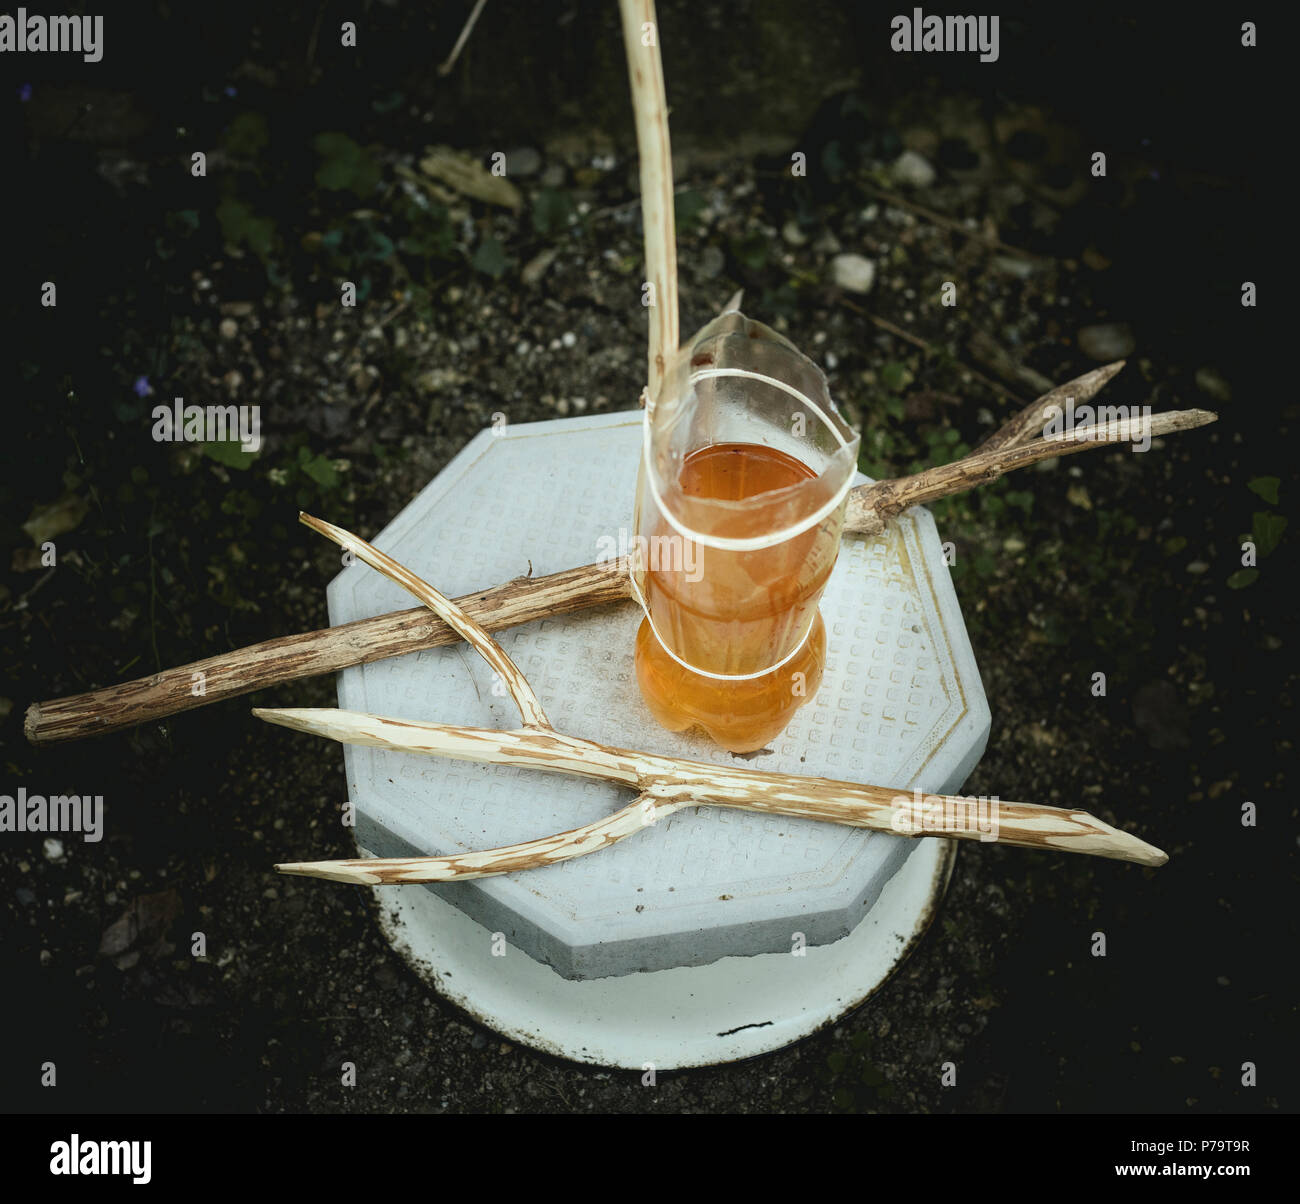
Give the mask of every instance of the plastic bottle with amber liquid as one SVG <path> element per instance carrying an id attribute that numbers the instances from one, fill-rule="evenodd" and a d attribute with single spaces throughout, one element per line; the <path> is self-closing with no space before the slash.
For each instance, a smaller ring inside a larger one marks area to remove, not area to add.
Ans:
<path id="1" fill-rule="evenodd" d="M 786 728 L 797 710 L 815 697 L 826 663 L 826 632 L 817 605 L 834 566 L 858 452 L 859 436 L 841 419 L 818 367 L 773 330 L 731 310 L 708 325 L 672 361 L 658 396 L 647 409 L 631 557 L 633 588 L 645 614 L 636 638 L 635 665 L 642 696 L 658 724 L 675 732 L 697 727 L 734 754 L 762 749 Z"/>

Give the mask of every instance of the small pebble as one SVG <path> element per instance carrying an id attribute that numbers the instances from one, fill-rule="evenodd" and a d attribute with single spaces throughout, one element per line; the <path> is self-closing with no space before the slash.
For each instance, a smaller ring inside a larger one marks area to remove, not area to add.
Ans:
<path id="1" fill-rule="evenodd" d="M 55 861 L 62 859 L 64 855 L 64 847 L 62 842 L 55 838 L 47 838 L 43 843 L 43 849 L 46 860 Z"/>
<path id="2" fill-rule="evenodd" d="M 834 283 L 847 291 L 862 294 L 869 293 L 875 280 L 876 269 L 872 261 L 854 253 L 836 255 L 831 264 L 831 270 Z"/>
<path id="3" fill-rule="evenodd" d="M 933 184 L 936 176 L 935 170 L 925 157 L 912 150 L 905 150 L 891 166 L 891 175 L 895 182 L 917 188 L 925 188 Z"/>
<path id="4" fill-rule="evenodd" d="M 1226 403 L 1231 399 L 1232 391 L 1230 383 L 1214 369 L 1209 367 L 1203 367 L 1197 370 L 1195 377 L 1196 384 L 1199 389 L 1216 401 Z"/>
<path id="5" fill-rule="evenodd" d="M 698 262 L 699 269 L 702 275 L 707 278 L 715 278 L 721 274 L 725 267 L 725 254 L 717 247 L 709 244 L 700 254 Z"/>
<path id="6" fill-rule="evenodd" d="M 1078 342 L 1080 347 L 1089 357 L 1102 362 L 1110 362 L 1131 355 L 1136 347 L 1136 341 L 1130 327 L 1124 324 L 1110 323 L 1086 326 L 1078 331 Z"/>
<path id="7" fill-rule="evenodd" d="M 530 176 L 536 174 L 542 167 L 542 157 L 539 151 L 530 147 L 521 147 L 506 152 L 506 171 L 508 176 Z"/>
<path id="8" fill-rule="evenodd" d="M 220 322 L 219 331 L 221 336 L 226 339 L 231 339 L 235 337 L 238 332 L 238 325 L 234 319 L 227 317 Z"/>
<path id="9" fill-rule="evenodd" d="M 842 249 L 839 241 L 831 231 L 824 231 L 815 241 L 812 249 L 820 255 L 829 256 L 837 255 Z"/>
<path id="10" fill-rule="evenodd" d="M 570 331 L 566 331 L 561 338 L 561 342 L 564 348 L 569 349 L 573 348 L 577 343 L 576 335 Z"/>

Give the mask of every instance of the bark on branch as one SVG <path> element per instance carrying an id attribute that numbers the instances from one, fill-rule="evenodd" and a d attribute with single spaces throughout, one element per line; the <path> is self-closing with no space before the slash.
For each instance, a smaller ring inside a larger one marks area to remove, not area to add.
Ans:
<path id="1" fill-rule="evenodd" d="M 305 521 L 423 600 L 505 677 L 526 728 L 504 731 L 395 719 L 331 709 L 293 710 L 255 708 L 253 714 L 269 722 L 348 743 L 483 762 L 516 765 L 613 782 L 636 790 L 637 799 L 612 815 L 569 831 L 504 847 L 454 856 L 389 859 L 366 858 L 278 864 L 279 872 L 363 884 L 411 884 L 485 877 L 541 867 L 601 850 L 688 806 L 719 805 L 915 836 L 926 834 L 1080 853 L 1157 867 L 1168 860 L 1164 852 L 1084 811 L 997 801 L 986 823 L 973 823 L 967 800 L 948 796 L 914 796 L 889 788 L 670 758 L 606 745 L 560 733 L 549 725 L 529 684 L 493 638 L 462 611 L 412 572 L 350 533 L 304 516 Z M 927 815 L 940 819 L 927 827 Z"/>
<path id="2" fill-rule="evenodd" d="M 68 697 L 30 704 L 24 730 L 31 743 L 47 744 L 108 733 L 271 686 L 393 656 L 458 642 L 454 629 L 421 606 L 332 628 L 278 638 L 118 685 Z M 1123 362 L 1098 368 L 1047 393 L 1011 419 L 968 457 L 912 476 L 858 487 L 849 493 L 845 533 L 875 536 L 902 510 L 966 490 L 1043 458 L 1075 453 L 1130 439 L 1138 432 L 1121 422 L 1077 431 L 1064 439 L 1038 439 L 1051 408 L 1072 397 L 1077 405 L 1088 401 L 1119 371 Z M 539 578 L 520 578 L 455 600 L 481 628 L 493 630 L 630 598 L 625 560 L 581 566 Z M 1153 437 L 1215 422 L 1217 415 L 1201 409 L 1153 415 L 1149 431 Z M 195 682 L 203 682 L 203 693 L 195 693 Z"/>

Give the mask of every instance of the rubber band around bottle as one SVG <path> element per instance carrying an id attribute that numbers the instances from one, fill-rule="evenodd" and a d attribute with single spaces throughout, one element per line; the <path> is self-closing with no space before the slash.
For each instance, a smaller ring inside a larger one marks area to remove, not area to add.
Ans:
<path id="1" fill-rule="evenodd" d="M 726 681 L 739 681 L 754 680 L 771 674 L 789 662 L 802 650 L 812 631 L 817 615 L 815 610 L 798 642 L 792 650 L 778 662 L 764 669 L 749 674 L 721 674 L 692 665 L 676 654 L 668 645 L 659 632 L 636 580 L 636 574 L 629 561 L 629 579 L 634 598 L 640 606 L 652 633 L 663 651 L 680 666 L 694 674 L 715 680 Z"/>
<path id="2" fill-rule="evenodd" d="M 830 500 L 811 515 L 790 527 L 766 536 L 741 539 L 703 535 L 684 526 L 669 512 L 656 486 L 650 459 L 650 411 L 647 406 L 644 420 L 643 457 L 645 478 L 658 511 L 680 535 L 694 542 L 724 550 L 755 550 L 785 542 L 822 521 L 841 504 L 852 485 L 852 473 L 847 474 L 845 483 Z M 629 579 L 634 598 L 638 603 L 658 644 L 669 657 L 687 671 L 713 680 L 730 681 L 754 680 L 769 675 L 793 660 L 807 643 L 817 617 L 815 611 L 793 649 L 773 665 L 749 674 L 721 674 L 692 665 L 676 654 L 660 633 L 637 581 L 637 569 L 629 561 Z M 810 408 L 835 437 L 843 449 L 849 445 L 821 408 L 803 393 L 778 379 L 743 369 L 709 369 L 692 374 L 689 379 L 692 386 L 700 379 L 719 377 L 741 377 L 766 383 L 794 397 Z"/>
<path id="3" fill-rule="evenodd" d="M 689 530 L 667 508 L 658 489 L 650 459 L 650 415 L 647 411 L 643 420 L 645 431 L 643 439 L 643 468 L 646 482 L 658 511 L 681 536 L 694 542 L 721 550 L 748 551 L 777 545 L 800 534 L 818 524 L 837 509 L 852 487 L 853 474 L 849 471 L 843 484 L 833 497 L 816 511 L 792 526 L 765 536 L 738 538 L 707 535 Z M 849 445 L 818 406 L 807 396 L 776 378 L 740 369 L 710 369 L 693 374 L 690 378 L 691 385 L 700 379 L 724 376 L 742 377 L 769 384 L 798 399 L 811 409 L 836 437 L 842 450 Z"/>

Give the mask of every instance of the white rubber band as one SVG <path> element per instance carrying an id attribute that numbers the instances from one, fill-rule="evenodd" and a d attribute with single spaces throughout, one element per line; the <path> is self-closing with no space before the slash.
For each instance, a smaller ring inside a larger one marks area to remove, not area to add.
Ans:
<path id="1" fill-rule="evenodd" d="M 744 551 L 776 546 L 808 530 L 822 521 L 842 503 L 852 485 L 853 473 L 849 472 L 841 489 L 822 507 L 793 526 L 765 536 L 745 538 L 731 538 L 705 535 L 691 530 L 680 523 L 664 504 L 655 482 L 655 475 L 650 458 L 650 433 L 651 411 L 647 406 L 644 417 L 643 456 L 643 474 L 657 510 L 681 536 L 699 544 L 724 550 Z M 719 674 L 689 664 L 674 652 L 660 634 L 637 582 L 637 569 L 629 559 L 629 578 L 633 596 L 640 606 L 654 637 L 665 653 L 681 667 L 692 673 L 715 680 L 726 681 L 754 680 L 771 674 L 789 662 L 802 650 L 810 635 L 817 617 L 815 609 L 796 646 L 778 662 L 760 671 L 747 674 Z M 743 369 L 711 369 L 693 373 L 689 379 L 692 387 L 698 380 L 719 377 L 741 377 L 762 382 L 793 396 L 811 409 L 836 438 L 842 450 L 848 444 L 821 407 L 797 389 L 778 379 Z"/>
<path id="2" fill-rule="evenodd" d="M 810 635 L 818 613 L 815 609 L 798 642 L 789 654 L 768 668 L 750 674 L 722 674 L 709 671 L 690 664 L 677 655 L 667 644 L 659 632 L 637 583 L 635 571 L 632 567 L 629 558 L 629 579 L 634 598 L 639 604 L 654 637 L 665 653 L 680 666 L 697 675 L 720 681 L 738 681 L 753 680 L 771 674 L 792 660 L 802 650 Z"/>
<path id="3" fill-rule="evenodd" d="M 707 535 L 693 531 L 679 522 L 666 506 L 658 490 L 651 461 L 650 416 L 647 412 L 643 421 L 643 473 L 657 510 L 680 535 L 702 545 L 723 550 L 748 551 L 777 545 L 800 534 L 821 522 L 841 504 L 852 486 L 854 474 L 850 471 L 838 492 L 816 511 L 799 522 L 778 532 L 758 537 L 735 538 Z M 829 422 L 816 405 L 803 394 L 772 378 L 736 369 L 720 369 L 692 375 L 691 383 L 704 376 L 743 376 L 769 383 L 798 398 L 815 411 L 829 427 Z M 849 446 L 831 426 L 842 448 Z"/>

